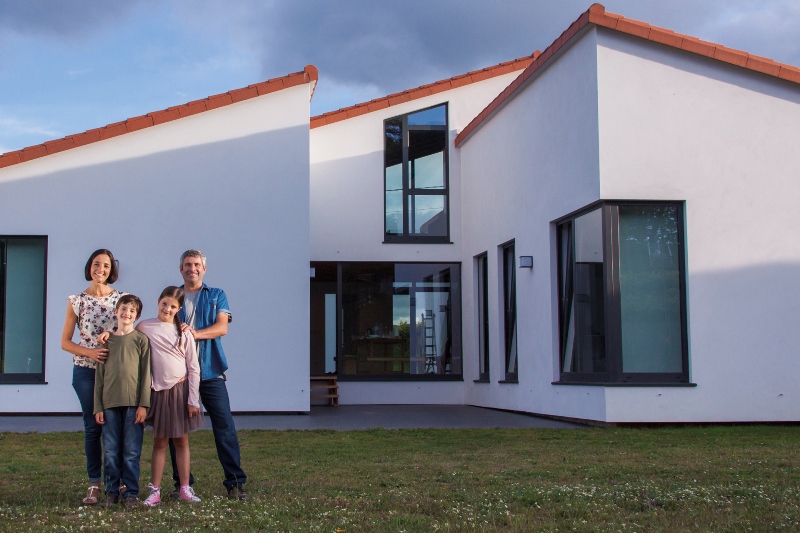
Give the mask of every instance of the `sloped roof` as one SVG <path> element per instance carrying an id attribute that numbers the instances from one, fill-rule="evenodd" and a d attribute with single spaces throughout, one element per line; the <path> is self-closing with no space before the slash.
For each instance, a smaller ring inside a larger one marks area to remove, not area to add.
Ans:
<path id="1" fill-rule="evenodd" d="M 456 136 L 455 145 L 460 146 L 470 135 L 503 106 L 505 102 L 516 94 L 528 78 L 548 63 L 551 58 L 588 24 L 600 26 L 717 60 L 795 83 L 800 83 L 800 68 L 776 62 L 770 59 L 758 56 L 662 28 L 605 11 L 604 5 L 595 3 L 574 22 L 503 91 L 476 117 Z"/>
<path id="2" fill-rule="evenodd" d="M 5 153 L 0 156 L 0 168 L 6 167 L 48 155 L 60 152 L 182 118 L 306 83 L 312 83 L 311 91 L 312 95 L 318 78 L 318 70 L 314 65 L 307 65 L 303 71 L 272 79 L 198 100 L 139 116 L 81 133 L 27 147 L 23 149 Z"/>
<path id="3" fill-rule="evenodd" d="M 379 98 L 352 106 L 343 108 L 312 117 L 310 124 L 312 129 L 330 124 L 403 103 L 502 75 L 521 70 L 529 66 L 541 52 L 535 51 L 531 56 L 527 56 L 439 81 Z"/>

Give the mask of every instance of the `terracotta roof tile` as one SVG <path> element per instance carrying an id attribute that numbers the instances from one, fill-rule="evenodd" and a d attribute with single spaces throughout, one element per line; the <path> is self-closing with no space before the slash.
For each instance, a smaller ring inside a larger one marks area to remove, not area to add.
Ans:
<path id="1" fill-rule="evenodd" d="M 533 61 L 533 57 L 529 56 L 501 63 L 497 65 L 421 86 L 397 93 L 392 94 L 366 102 L 369 112 L 375 111 L 463 86 L 524 69 Z M 311 129 L 335 123 L 361 114 L 354 115 L 348 112 L 362 104 L 320 114 L 311 118 Z"/>
<path id="2" fill-rule="evenodd" d="M 22 161 L 27 161 L 47 155 L 47 150 L 44 144 L 24 148 L 22 151 L 21 156 Z"/>
<path id="3" fill-rule="evenodd" d="M 81 133 L 69 135 L 63 138 L 0 155 L 0 168 L 2 168 L 47 155 L 56 153 L 132 132 L 214 109 L 250 98 L 307 83 L 312 84 L 311 95 L 318 79 L 318 70 L 312 65 L 307 65 L 303 71 L 272 79 L 240 89 L 202 99 L 132 118 Z"/>
<path id="4" fill-rule="evenodd" d="M 606 12 L 602 4 L 594 4 L 585 12 L 558 38 L 519 75 L 511 85 L 499 95 L 459 133 L 455 140 L 456 147 L 462 143 L 508 99 L 512 97 L 525 81 L 546 64 L 549 59 L 584 27 L 588 24 L 600 26 L 672 47 L 711 58 L 796 83 L 800 83 L 800 69 L 757 56 L 661 28 L 615 14 Z"/>
<path id="5" fill-rule="evenodd" d="M 46 147 L 48 155 L 69 149 L 74 148 L 74 141 L 71 139 L 61 138 L 63 139 L 59 139 L 45 142 L 44 145 Z"/>

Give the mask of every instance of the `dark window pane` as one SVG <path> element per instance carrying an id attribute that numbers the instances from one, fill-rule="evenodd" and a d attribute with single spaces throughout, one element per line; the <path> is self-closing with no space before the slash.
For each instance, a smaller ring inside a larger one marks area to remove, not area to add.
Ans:
<path id="1" fill-rule="evenodd" d="M 2 373 L 38 374 L 43 372 L 44 315 L 46 239 L 7 239 L 6 244 L 6 258 L 5 279 L 0 279 L 0 284 L 5 283 L 5 302 L 0 302 L 6 310 L 5 319 L 3 326 L 4 340 L 0 357 L 2 361 Z"/>
<path id="2" fill-rule="evenodd" d="M 562 339 L 564 352 L 562 370 L 566 372 L 605 372 L 605 352 L 604 294 L 603 275 L 603 230 L 601 209 L 597 209 L 575 219 L 571 230 L 564 228 L 561 233 L 562 241 L 565 237 L 569 239 L 566 250 L 562 245 L 563 260 L 565 264 L 563 285 L 565 290 L 571 290 L 572 295 L 562 299 L 562 306 L 569 306 L 562 310 L 564 318 Z"/>
<path id="3" fill-rule="evenodd" d="M 677 214 L 677 206 L 619 206 L 620 286 L 623 372 L 630 373 L 651 372 L 678 373 L 683 371 L 680 295 L 679 241 Z"/>
<path id="4" fill-rule="evenodd" d="M 445 196 L 441 195 L 409 195 L 408 199 L 409 225 L 409 229 L 412 234 L 435 236 L 447 236 L 447 218 L 445 208 Z"/>
<path id="5" fill-rule="evenodd" d="M 339 372 L 352 375 L 461 374 L 460 342 L 454 343 L 454 325 L 459 319 L 453 317 L 454 293 L 459 290 L 457 285 L 458 271 L 457 265 L 369 263 L 345 263 L 342 267 L 343 286 L 342 307 L 343 314 L 342 364 Z"/>
<path id="6" fill-rule="evenodd" d="M 516 304 L 516 279 L 515 256 L 515 246 L 512 244 L 503 249 L 503 270 L 505 321 L 505 345 L 506 379 L 517 379 L 517 327 Z"/>
<path id="7" fill-rule="evenodd" d="M 476 308 L 478 315 L 478 342 L 479 364 L 479 375 L 480 379 L 489 379 L 489 328 L 488 305 L 488 281 L 487 254 L 476 257 L 477 283 L 476 291 L 477 295 L 477 303 Z"/>
<path id="8" fill-rule="evenodd" d="M 385 121 L 385 167 L 391 167 L 395 165 L 401 165 L 403 161 L 402 148 L 403 135 L 402 134 L 402 118 L 395 118 Z"/>
<path id="9" fill-rule="evenodd" d="M 446 106 L 442 105 L 414 113 L 408 115 L 408 125 L 441 125 L 443 126 L 447 124 L 446 110 Z"/>

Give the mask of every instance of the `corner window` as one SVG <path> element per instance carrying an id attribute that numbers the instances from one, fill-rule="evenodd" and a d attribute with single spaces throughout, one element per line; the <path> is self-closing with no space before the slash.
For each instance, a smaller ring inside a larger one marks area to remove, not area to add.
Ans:
<path id="1" fill-rule="evenodd" d="M 0 236 L 0 383 L 44 383 L 44 371 L 46 271 L 47 237 L 22 237 Z"/>
<path id="2" fill-rule="evenodd" d="M 477 323 L 478 343 L 479 371 L 478 381 L 489 381 L 490 377 L 489 370 L 489 327 L 488 304 L 488 268 L 487 253 L 483 253 L 475 257 L 475 277 L 476 281 L 475 285 L 476 319 Z"/>
<path id="3" fill-rule="evenodd" d="M 448 171 L 448 136 L 447 103 L 427 109 L 388 119 L 384 122 L 385 150 L 385 242 L 441 243 L 449 242 Z"/>
<path id="4" fill-rule="evenodd" d="M 684 253 L 682 204 L 677 202 L 606 202 L 557 223 L 560 328 L 561 381 L 624 383 L 688 383 L 688 362 L 686 332 Z"/>
<path id="5" fill-rule="evenodd" d="M 513 241 L 501 247 L 502 255 L 503 289 L 505 357 L 505 382 L 518 382 L 517 331 L 516 279 L 515 245 Z"/>

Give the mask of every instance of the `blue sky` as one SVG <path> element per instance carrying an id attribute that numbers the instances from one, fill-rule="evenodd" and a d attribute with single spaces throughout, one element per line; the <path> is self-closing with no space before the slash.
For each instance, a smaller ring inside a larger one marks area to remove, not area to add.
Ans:
<path id="1" fill-rule="evenodd" d="M 318 66 L 321 77 L 311 106 L 314 115 L 542 50 L 592 3 L 585 0 L 411 0 L 400 2 L 365 0 L 128 0 L 124 2 L 80 0 L 0 0 L 0 154 L 101 126 L 300 70 L 308 63 Z M 606 10 L 794 65 L 800 65 L 800 0 L 606 0 Z"/>

